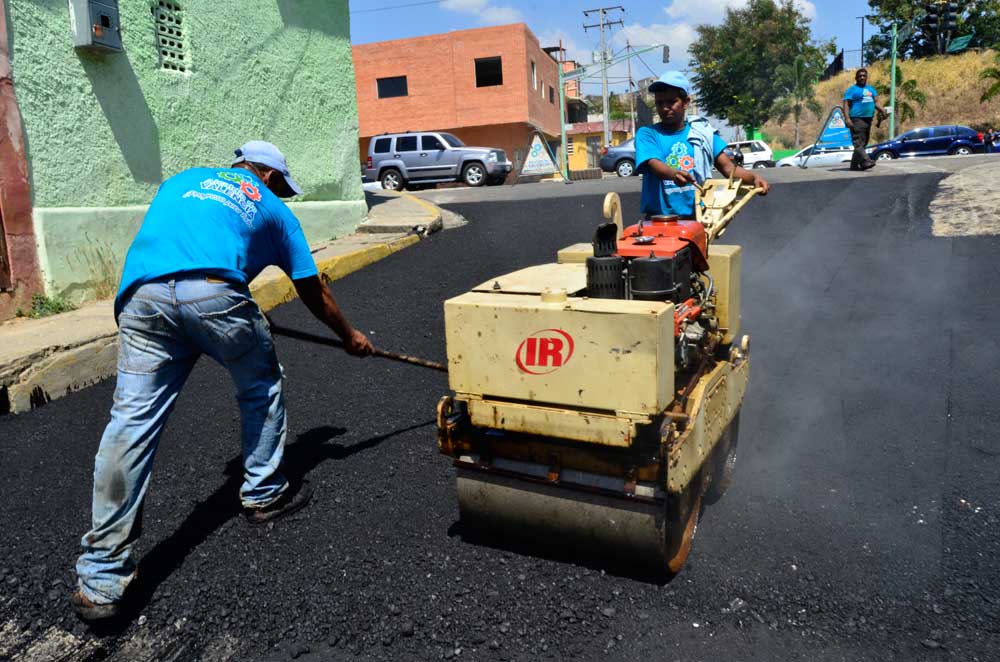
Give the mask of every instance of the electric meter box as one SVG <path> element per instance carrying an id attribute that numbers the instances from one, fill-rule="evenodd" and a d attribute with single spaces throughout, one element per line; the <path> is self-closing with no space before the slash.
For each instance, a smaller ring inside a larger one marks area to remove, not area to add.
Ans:
<path id="1" fill-rule="evenodd" d="M 68 0 L 69 4 L 70 22 L 73 35 L 73 44 L 75 48 L 107 52 L 121 52 L 122 48 L 118 0 Z"/>

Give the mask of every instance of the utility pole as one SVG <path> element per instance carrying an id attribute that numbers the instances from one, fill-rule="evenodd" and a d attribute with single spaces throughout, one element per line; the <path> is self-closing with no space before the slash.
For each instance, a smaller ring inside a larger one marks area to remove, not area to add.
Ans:
<path id="1" fill-rule="evenodd" d="M 633 82 L 631 72 L 630 44 L 627 39 L 626 46 L 626 59 L 628 71 L 628 91 L 630 111 L 630 122 L 631 136 L 635 137 L 635 115 L 634 108 L 635 94 L 633 91 Z"/>
<path id="2" fill-rule="evenodd" d="M 603 125 L 603 146 L 610 146 L 609 108 L 607 86 L 607 56 L 605 34 L 605 28 L 616 24 L 624 26 L 622 20 L 612 21 L 606 21 L 606 12 L 618 10 L 624 13 L 624 6 L 612 6 L 583 11 L 584 15 L 588 17 L 594 13 L 598 13 L 600 18 L 599 24 L 583 26 L 586 31 L 591 28 L 599 28 L 601 37 L 601 49 L 600 53 L 601 65 L 602 95 Z"/>

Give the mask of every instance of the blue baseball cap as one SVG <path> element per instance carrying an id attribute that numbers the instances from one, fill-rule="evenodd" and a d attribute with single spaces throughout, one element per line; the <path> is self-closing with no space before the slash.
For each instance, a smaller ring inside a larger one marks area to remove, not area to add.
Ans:
<path id="1" fill-rule="evenodd" d="M 663 91 L 670 87 L 678 88 L 683 92 L 685 96 L 689 96 L 691 85 L 687 78 L 681 73 L 677 71 L 667 71 L 660 76 L 658 80 L 648 86 L 648 91 L 652 93 Z"/>
<path id="2" fill-rule="evenodd" d="M 235 156 L 232 165 L 244 162 L 258 163 L 273 169 L 282 174 L 285 184 L 285 190 L 278 193 L 279 197 L 291 197 L 295 195 L 301 195 L 303 191 L 290 175 L 285 157 L 276 146 L 269 142 L 253 139 L 234 151 Z"/>

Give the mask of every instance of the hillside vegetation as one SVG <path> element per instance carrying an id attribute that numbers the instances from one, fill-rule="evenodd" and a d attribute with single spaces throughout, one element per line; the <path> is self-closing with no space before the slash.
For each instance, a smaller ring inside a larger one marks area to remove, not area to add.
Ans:
<path id="1" fill-rule="evenodd" d="M 979 100 L 988 83 L 979 79 L 979 73 L 986 68 L 994 65 L 995 50 L 978 50 L 950 56 L 938 56 L 917 60 L 898 61 L 904 77 L 917 80 L 917 87 L 928 97 L 924 107 L 911 102 L 917 117 L 901 127 L 897 123 L 896 132 L 929 125 L 946 124 L 966 125 L 979 130 L 991 127 L 1000 129 L 1000 97 L 984 104 Z M 800 139 L 803 145 L 813 142 L 829 109 L 840 104 L 845 90 L 854 83 L 854 70 L 849 70 L 816 85 L 816 98 L 824 109 L 823 117 L 817 118 L 810 112 L 804 111 L 800 125 Z M 784 122 L 769 121 L 762 130 L 775 149 L 794 147 L 794 121 L 790 118 Z M 870 86 L 889 81 L 889 62 L 885 61 L 868 65 Z M 884 121 L 880 130 L 873 127 L 871 143 L 886 140 L 889 121 Z M 881 103 L 887 107 L 889 103 L 888 95 L 880 96 Z"/>

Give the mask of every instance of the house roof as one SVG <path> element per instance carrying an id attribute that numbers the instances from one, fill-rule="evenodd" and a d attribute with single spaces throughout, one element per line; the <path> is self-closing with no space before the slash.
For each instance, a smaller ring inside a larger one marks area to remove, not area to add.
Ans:
<path id="1" fill-rule="evenodd" d="M 595 122 L 584 122 L 567 125 L 566 131 L 568 135 L 603 132 L 603 121 Z M 613 132 L 629 132 L 631 129 L 631 123 L 626 120 L 611 120 L 609 129 Z"/>

